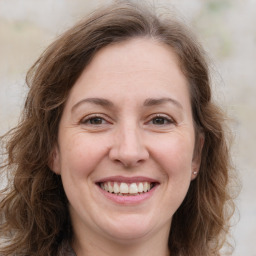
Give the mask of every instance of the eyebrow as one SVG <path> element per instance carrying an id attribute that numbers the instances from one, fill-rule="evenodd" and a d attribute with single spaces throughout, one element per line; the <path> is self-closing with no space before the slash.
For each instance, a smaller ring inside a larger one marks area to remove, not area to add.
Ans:
<path id="1" fill-rule="evenodd" d="M 86 103 L 90 103 L 101 106 L 110 108 L 114 106 L 114 104 L 110 101 L 106 99 L 102 98 L 87 98 L 85 99 L 84 99 L 78 102 L 73 106 L 71 110 L 72 112 L 78 107 L 82 104 Z"/>
<path id="2" fill-rule="evenodd" d="M 161 105 L 169 102 L 173 104 L 182 109 L 184 108 L 182 107 L 181 103 L 176 100 L 172 98 L 165 97 L 163 98 L 150 98 L 145 100 L 143 105 L 148 107 L 157 105 Z"/>
<path id="3" fill-rule="evenodd" d="M 76 108 L 85 103 L 89 103 L 105 107 L 110 108 L 114 106 L 113 102 L 103 98 L 85 98 L 87 99 L 83 99 L 75 104 L 72 108 L 71 111 L 73 112 Z M 166 98 L 149 98 L 144 101 L 143 106 L 148 107 L 152 106 L 161 105 L 169 102 L 173 104 L 182 109 L 183 109 L 182 105 L 177 100 L 170 98 L 164 97 Z"/>

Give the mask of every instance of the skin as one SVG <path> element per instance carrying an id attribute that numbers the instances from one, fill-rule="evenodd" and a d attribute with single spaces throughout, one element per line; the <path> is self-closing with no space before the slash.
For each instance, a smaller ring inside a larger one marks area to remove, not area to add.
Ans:
<path id="1" fill-rule="evenodd" d="M 51 166 L 54 172 L 61 175 L 65 191 L 70 203 L 69 207 L 74 233 L 74 240 L 73 247 L 78 256 L 87 255 L 157 255 L 169 255 L 168 244 L 168 237 L 173 215 L 181 204 L 188 190 L 191 181 L 195 178 L 194 171 L 198 171 L 200 163 L 200 155 L 194 156 L 195 136 L 189 93 L 187 81 L 179 67 L 177 57 L 170 47 L 148 38 L 137 38 L 105 47 L 98 52 L 90 64 L 86 68 L 74 85 L 67 100 L 59 126 L 58 143 L 54 149 L 54 158 Z M 121 204 L 107 198 L 96 183 L 100 180 L 111 176 L 134 177 L 141 176 L 157 180 L 157 185 L 149 198 L 138 203 L 126 204 Z M 148 99 L 158 99 L 154 101 Z"/>

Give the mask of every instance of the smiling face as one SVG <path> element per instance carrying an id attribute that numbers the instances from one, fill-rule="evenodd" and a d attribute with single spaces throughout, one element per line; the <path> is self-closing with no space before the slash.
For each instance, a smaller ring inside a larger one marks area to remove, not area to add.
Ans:
<path id="1" fill-rule="evenodd" d="M 100 238 L 109 239 L 113 241 L 129 241 L 153 237 L 168 238 L 172 217 L 182 202 L 186 194 L 193 176 L 193 172 L 199 168 L 199 156 L 194 157 L 195 134 L 193 123 L 189 92 L 186 79 L 180 69 L 176 56 L 170 47 L 149 39 L 141 38 L 127 41 L 108 46 L 99 51 L 74 85 L 67 100 L 59 126 L 58 145 L 55 149 L 52 169 L 62 177 L 64 189 L 70 204 L 69 208 L 75 235 L 78 239 Z"/>

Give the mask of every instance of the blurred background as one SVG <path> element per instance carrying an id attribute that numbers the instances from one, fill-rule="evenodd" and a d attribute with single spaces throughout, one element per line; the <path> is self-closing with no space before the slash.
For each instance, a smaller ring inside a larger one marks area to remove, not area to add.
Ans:
<path id="1" fill-rule="evenodd" d="M 253 146 L 256 142 L 256 35 L 256 0 L 177 0 L 153 1 L 146 1 L 158 6 L 171 7 L 190 25 L 207 51 L 212 62 L 213 80 L 213 86 L 216 100 L 219 101 L 232 119 L 231 126 L 235 139 L 232 152 L 234 164 L 239 173 L 242 183 L 242 190 L 237 200 L 240 216 L 239 222 L 232 230 L 235 240 L 235 247 L 234 256 L 256 256 L 255 244 L 256 240 L 256 174 L 255 170 L 256 162 L 256 157 Z M 17 123 L 27 90 L 25 82 L 25 76 L 27 71 L 46 47 L 59 35 L 94 8 L 110 1 L 90 0 L 0 0 L 0 135 L 2 135 Z"/>

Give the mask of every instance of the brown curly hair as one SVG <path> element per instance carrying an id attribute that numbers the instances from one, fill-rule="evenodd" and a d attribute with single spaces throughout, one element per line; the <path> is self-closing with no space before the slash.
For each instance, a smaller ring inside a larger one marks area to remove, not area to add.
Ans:
<path id="1" fill-rule="evenodd" d="M 202 150 L 202 161 L 198 177 L 191 183 L 187 196 L 173 217 L 172 226 L 169 237 L 169 248 L 172 255 L 187 256 L 198 256 L 219 255 L 229 230 L 229 221 L 234 209 L 234 203 L 229 186 L 231 174 L 230 158 L 227 137 L 224 127 L 224 116 L 220 110 L 213 102 L 211 94 L 209 70 L 204 51 L 186 27 L 176 19 L 165 16 L 160 16 L 150 9 L 124 1 L 114 1 L 116 2 L 97 10 L 88 17 L 67 31 L 49 46 L 28 72 L 26 80 L 30 89 L 26 100 L 22 117 L 19 125 L 1 138 L 5 145 L 7 157 L 6 162 L 2 164 L 2 170 L 11 174 L 10 181 L 6 188 L 1 191 L 0 214 L 0 238 L 3 242 L 0 249 L 0 255 L 22 255 L 39 256 L 58 255 L 62 242 L 72 240 L 72 229 L 67 205 L 67 201 L 60 177 L 53 172 L 49 167 L 53 147 L 57 141 L 58 127 L 62 112 L 70 90 L 84 69 L 99 50 L 107 45 L 137 37 L 151 37 L 171 47 L 178 57 L 180 68 L 188 80 L 196 134 L 204 133 L 204 146 Z"/>

